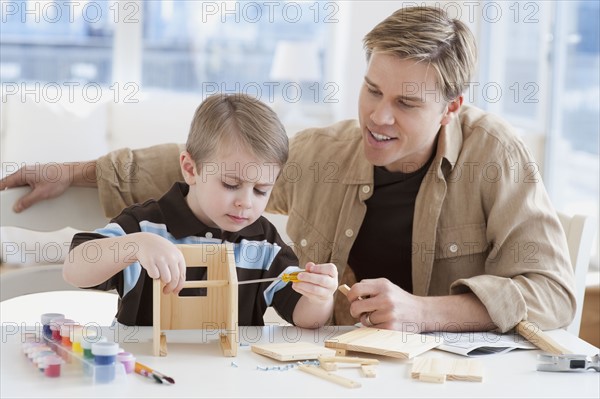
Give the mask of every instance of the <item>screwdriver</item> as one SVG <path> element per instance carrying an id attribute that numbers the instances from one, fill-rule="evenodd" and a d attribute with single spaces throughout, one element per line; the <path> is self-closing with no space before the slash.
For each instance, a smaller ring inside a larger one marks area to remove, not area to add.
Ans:
<path id="1" fill-rule="evenodd" d="M 238 285 L 257 283 L 265 282 L 269 282 L 279 280 L 281 280 L 286 283 L 289 282 L 299 282 L 297 275 L 302 272 L 306 270 L 301 270 L 290 273 L 284 273 L 279 277 L 259 279 L 250 280 L 238 281 Z"/>

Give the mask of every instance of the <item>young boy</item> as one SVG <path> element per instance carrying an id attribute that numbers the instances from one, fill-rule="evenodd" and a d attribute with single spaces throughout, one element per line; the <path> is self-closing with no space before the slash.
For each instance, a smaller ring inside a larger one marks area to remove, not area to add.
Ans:
<path id="1" fill-rule="evenodd" d="M 208 97 L 196 110 L 184 152 L 180 153 L 180 165 L 185 182 L 175 183 L 170 190 L 159 199 L 128 207 L 105 227 L 90 233 L 75 234 L 63 273 L 66 281 L 76 286 L 118 291 L 120 297 L 117 321 L 126 325 L 152 325 L 152 279 L 160 278 L 165 284 L 164 292 L 179 294 L 186 279 L 186 264 L 175 244 L 203 244 L 227 241 L 234 243 L 238 281 L 278 276 L 299 262 L 291 248 L 284 243 L 271 223 L 261 216 L 266 206 L 273 186 L 288 156 L 288 139 L 281 122 L 270 108 L 256 99 L 243 94 L 219 95 Z M 239 285 L 239 325 L 264 325 L 263 314 L 271 304 L 284 319 L 300 327 L 313 328 L 323 325 L 332 314 L 334 294 L 338 283 L 337 268 L 331 263 L 318 265 L 309 262 L 298 276 L 300 281 L 288 285 L 280 281 Z"/>

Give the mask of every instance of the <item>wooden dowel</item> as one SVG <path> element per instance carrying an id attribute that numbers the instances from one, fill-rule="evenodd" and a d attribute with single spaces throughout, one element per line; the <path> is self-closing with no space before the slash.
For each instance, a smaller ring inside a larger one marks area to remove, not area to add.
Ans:
<path id="1" fill-rule="evenodd" d="M 320 368 L 315 366 L 305 365 L 302 364 L 298 366 L 299 370 L 309 373 L 324 379 L 338 384 L 350 388 L 357 388 L 361 387 L 361 384 L 353 380 L 334 374 L 328 372 Z"/>
<path id="2" fill-rule="evenodd" d="M 522 321 L 516 325 L 516 331 L 522 336 L 542 350 L 551 354 L 561 355 L 573 353 L 556 342 L 545 333 L 535 324 L 527 321 Z"/>
<path id="3" fill-rule="evenodd" d="M 183 286 L 183 288 L 199 288 L 216 287 L 220 287 L 228 285 L 230 283 L 226 280 L 202 280 L 198 281 L 186 281 Z"/>
<path id="4" fill-rule="evenodd" d="M 320 357 L 317 359 L 321 362 L 327 362 L 350 363 L 357 363 L 365 365 L 379 364 L 379 360 L 375 359 L 367 358 L 354 357 L 336 356 L 330 357 Z"/>

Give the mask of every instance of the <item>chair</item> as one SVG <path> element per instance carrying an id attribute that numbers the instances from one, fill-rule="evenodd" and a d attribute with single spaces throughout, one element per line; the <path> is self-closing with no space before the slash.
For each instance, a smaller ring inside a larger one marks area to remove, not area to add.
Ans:
<path id="1" fill-rule="evenodd" d="M 580 328 L 584 297 L 586 286 L 586 277 L 590 261 L 592 247 L 597 229 L 594 218 L 582 215 L 578 215 L 570 216 L 558 211 L 558 216 L 566 236 L 571 263 L 574 269 L 576 289 L 575 293 L 577 306 L 575 316 L 571 324 L 565 329 L 569 332 L 578 337 Z"/>
<path id="2" fill-rule="evenodd" d="M 62 263 L 48 263 L 44 261 L 47 257 L 39 253 L 47 247 L 48 239 L 65 245 L 61 248 L 66 252 L 72 235 L 65 234 L 64 227 L 87 231 L 106 225 L 108 219 L 104 215 L 99 201 L 97 188 L 71 187 L 61 197 L 43 201 L 20 213 L 15 213 L 12 209 L 14 202 L 29 191 L 30 187 L 20 187 L 0 191 L 0 220 L 2 231 L 1 235 L 3 259 L 9 249 L 14 248 L 24 253 L 15 257 L 23 259 L 27 256 L 41 261 L 29 266 L 25 265 L 26 261 L 3 264 L 0 270 L 0 302 L 30 294 L 45 293 L 53 291 L 78 291 L 88 294 L 87 299 L 73 303 L 73 296 L 69 294 L 58 306 L 62 306 L 80 309 L 85 306 L 107 301 L 115 304 L 111 311 L 113 316 L 116 308 L 117 295 L 112 294 L 96 292 L 90 296 L 90 290 L 82 290 L 65 282 L 62 276 Z M 16 315 L 27 319 L 27 316 L 20 313 L 23 309 L 17 309 Z M 43 306 L 44 299 L 34 302 Z M 62 309 L 56 309 L 59 313 Z"/>

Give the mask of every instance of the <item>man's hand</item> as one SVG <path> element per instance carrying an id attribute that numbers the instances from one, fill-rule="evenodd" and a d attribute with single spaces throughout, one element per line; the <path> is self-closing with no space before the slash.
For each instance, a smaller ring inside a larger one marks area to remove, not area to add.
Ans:
<path id="1" fill-rule="evenodd" d="M 415 332 L 420 332 L 425 329 L 424 310 L 423 298 L 410 294 L 383 277 L 378 279 L 366 279 L 353 285 L 347 296 L 351 303 L 350 312 L 353 317 L 358 318 L 365 326 L 385 329 Z"/>
<path id="2" fill-rule="evenodd" d="M 41 201 L 57 197 L 61 195 L 72 185 L 86 186 L 93 187 L 97 186 L 96 179 L 95 161 L 90 162 L 76 163 L 55 163 L 28 165 L 22 167 L 14 173 L 0 180 L 0 190 L 28 185 L 33 189 L 18 200 L 13 206 L 13 210 L 18 213 Z"/>
<path id="3" fill-rule="evenodd" d="M 353 317 L 359 318 L 365 326 L 418 333 L 436 331 L 488 331 L 496 328 L 486 308 L 476 295 L 471 292 L 444 296 L 429 296 L 425 297 L 413 295 L 405 291 L 385 278 L 367 279 L 353 285 L 346 296 L 351 301 L 350 312 Z"/>

